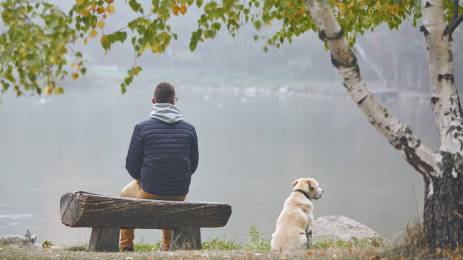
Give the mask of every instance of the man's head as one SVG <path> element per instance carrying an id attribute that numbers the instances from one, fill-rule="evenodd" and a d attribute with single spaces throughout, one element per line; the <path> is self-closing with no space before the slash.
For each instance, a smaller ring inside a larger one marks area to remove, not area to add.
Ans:
<path id="1" fill-rule="evenodd" d="M 167 82 L 160 82 L 156 87 L 154 91 L 154 96 L 152 100 L 153 104 L 156 103 L 166 103 L 175 104 L 176 99 L 175 94 L 175 89 L 173 85 Z"/>

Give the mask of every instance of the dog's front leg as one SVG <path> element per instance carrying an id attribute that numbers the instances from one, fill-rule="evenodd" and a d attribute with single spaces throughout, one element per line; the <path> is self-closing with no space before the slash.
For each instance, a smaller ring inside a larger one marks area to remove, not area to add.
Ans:
<path id="1" fill-rule="evenodd" d="M 306 248 L 309 249 L 311 247 L 312 243 L 312 227 L 309 225 L 307 225 L 306 230 L 306 235 L 307 241 Z"/>

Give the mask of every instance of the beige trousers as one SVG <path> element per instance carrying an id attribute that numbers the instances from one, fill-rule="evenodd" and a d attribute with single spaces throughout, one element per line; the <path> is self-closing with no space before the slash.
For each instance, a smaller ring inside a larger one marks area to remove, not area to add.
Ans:
<path id="1" fill-rule="evenodd" d="M 140 184 L 136 179 L 126 185 L 122 190 L 120 196 L 123 197 L 137 198 L 146 199 L 167 200 L 176 201 L 184 201 L 187 195 L 175 196 L 164 196 L 152 194 L 146 192 L 141 188 Z M 128 247 L 133 248 L 134 246 L 133 242 L 134 238 L 134 229 L 120 229 L 120 240 L 119 242 L 120 250 L 123 250 Z M 161 245 L 161 250 L 166 251 L 170 249 L 170 243 L 172 230 L 164 229 L 162 234 Z"/>

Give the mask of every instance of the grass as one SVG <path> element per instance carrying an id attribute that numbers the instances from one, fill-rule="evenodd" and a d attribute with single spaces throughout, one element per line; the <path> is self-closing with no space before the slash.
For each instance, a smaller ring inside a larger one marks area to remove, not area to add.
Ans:
<path id="1" fill-rule="evenodd" d="M 390 247 L 385 248 L 383 255 L 387 258 L 398 258 L 395 256 L 399 256 L 402 258 L 425 259 L 448 259 L 463 260 L 463 248 L 458 248 L 454 250 L 444 249 L 437 249 L 434 251 L 428 251 L 427 246 L 426 239 L 423 225 L 420 221 L 416 221 L 407 225 L 403 238 L 403 241 L 399 244 L 388 246 Z"/>
<path id="2" fill-rule="evenodd" d="M 152 244 L 148 243 L 135 243 L 134 246 L 134 250 L 137 252 L 148 252 L 159 251 L 161 247 L 159 242 L 157 243 Z"/>
<path id="3" fill-rule="evenodd" d="M 355 238 L 350 241 L 340 240 L 322 240 L 314 242 L 310 249 L 315 250 L 341 249 L 345 249 L 350 250 L 356 248 L 362 248 L 366 250 L 380 248 L 384 247 L 384 242 L 380 239 L 355 239 Z"/>
<path id="4" fill-rule="evenodd" d="M 390 259 L 441 258 L 462 259 L 462 250 L 450 251 L 441 250 L 431 253 L 426 251 L 423 228 L 420 223 L 412 223 L 407 228 L 399 245 L 378 239 L 354 239 L 350 241 L 316 240 L 308 250 L 283 254 L 270 251 L 270 241 L 260 234 L 256 227 L 251 227 L 248 241 L 244 243 L 239 243 L 235 241 L 216 238 L 202 243 L 202 250 L 165 252 L 160 251 L 160 243 L 135 243 L 135 252 L 129 253 L 103 253 L 87 252 L 87 246 L 82 244 L 70 246 L 62 249 L 50 248 L 7 246 L 0 245 L 0 259 L 125 259 L 157 259 L 162 258 L 185 259 L 221 259 L 225 258 L 236 259 L 273 259 L 277 258 L 290 259 L 300 259 L 313 258 L 317 259 L 336 258 L 359 259 Z"/>
<path id="5" fill-rule="evenodd" d="M 403 244 L 394 249 L 399 251 L 400 255 L 409 256 L 414 256 L 426 254 L 426 241 L 425 237 L 424 228 L 420 221 L 417 221 L 408 225 L 407 226 L 405 232 Z"/>
<path id="6" fill-rule="evenodd" d="M 64 247 L 63 250 L 72 252 L 83 251 L 87 251 L 87 245 L 85 244 L 78 244 L 80 245 L 75 245 Z"/>
<path id="7" fill-rule="evenodd" d="M 270 240 L 263 237 L 256 227 L 250 227 L 248 242 L 241 243 L 231 240 L 216 238 L 202 243 L 202 250 L 198 251 L 208 258 L 221 258 L 225 257 L 230 258 L 243 258 L 252 259 L 265 258 L 265 259 L 283 256 L 270 251 Z M 304 258 L 309 257 L 322 258 L 335 256 L 356 258 L 360 257 L 365 258 L 373 258 L 381 254 L 384 244 L 381 239 L 354 239 L 351 241 L 343 241 L 323 240 L 315 241 L 309 250 L 297 253 L 293 253 L 290 258 Z M 160 242 L 151 244 L 149 243 L 135 243 L 135 249 L 136 255 L 151 253 L 160 254 L 170 254 L 165 252 L 160 252 Z M 86 251 L 86 245 L 79 245 L 66 248 L 67 251 Z M 185 253 L 178 253 L 177 250 L 174 254 L 183 259 L 186 253 L 189 258 L 194 256 L 188 255 L 187 251 L 182 251 Z"/>
<path id="8" fill-rule="evenodd" d="M 263 238 L 255 226 L 250 227 L 250 238 L 247 243 L 243 244 L 238 243 L 232 240 L 227 240 L 216 238 L 209 241 L 202 242 L 202 250 L 241 250 L 264 251 L 270 251 L 270 240 Z M 158 242 L 153 244 L 149 243 L 135 243 L 134 248 L 136 252 L 147 252 L 160 251 L 160 243 Z M 69 246 L 64 248 L 65 251 L 87 251 L 87 245 L 83 244 L 81 245 L 77 245 Z"/>
<path id="9" fill-rule="evenodd" d="M 235 242 L 234 241 L 224 240 L 217 238 L 215 238 L 210 241 L 203 242 L 202 245 L 202 249 L 205 250 L 239 250 L 243 249 L 243 245 Z"/>

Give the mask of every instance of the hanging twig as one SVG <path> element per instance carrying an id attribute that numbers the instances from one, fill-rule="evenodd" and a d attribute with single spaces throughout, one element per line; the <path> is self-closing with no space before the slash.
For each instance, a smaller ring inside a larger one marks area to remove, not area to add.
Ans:
<path id="1" fill-rule="evenodd" d="M 459 0 L 454 0 L 453 3 L 454 1 L 453 11 L 453 15 L 452 20 L 454 20 L 458 17 L 459 7 Z"/>
<path id="2" fill-rule="evenodd" d="M 444 31 L 444 36 L 448 35 L 450 40 L 452 40 L 452 35 L 455 29 L 459 26 L 462 21 L 463 23 L 463 14 L 461 15 L 459 15 L 459 0 L 454 0 L 453 12 L 453 16 L 451 21 L 446 27 Z"/>

